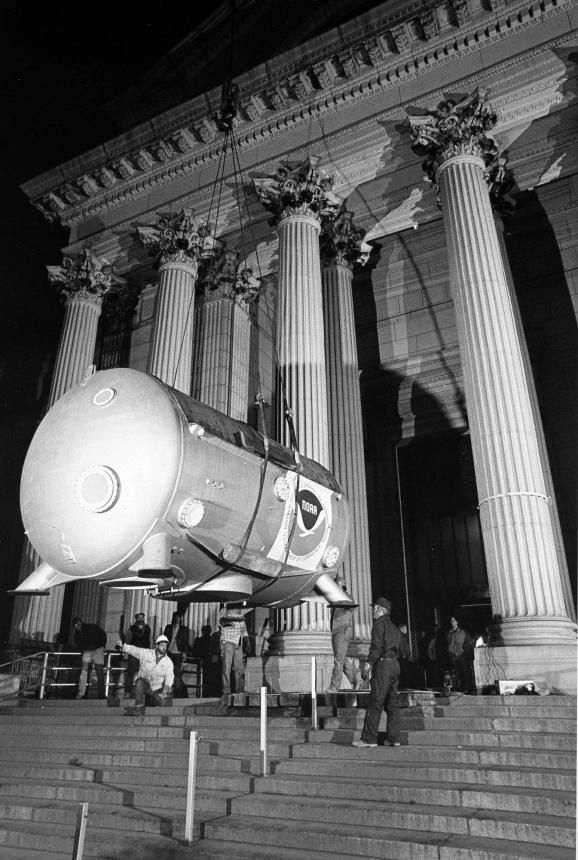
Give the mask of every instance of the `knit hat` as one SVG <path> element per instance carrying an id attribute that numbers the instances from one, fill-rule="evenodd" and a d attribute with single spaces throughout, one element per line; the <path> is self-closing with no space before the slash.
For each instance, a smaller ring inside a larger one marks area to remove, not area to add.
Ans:
<path id="1" fill-rule="evenodd" d="M 169 639 L 164 635 L 160 635 L 157 639 L 156 638 L 155 645 L 160 643 L 162 642 L 169 643 Z"/>

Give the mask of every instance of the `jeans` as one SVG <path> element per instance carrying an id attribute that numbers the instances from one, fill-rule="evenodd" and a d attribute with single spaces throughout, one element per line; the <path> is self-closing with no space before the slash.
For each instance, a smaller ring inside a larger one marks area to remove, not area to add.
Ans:
<path id="1" fill-rule="evenodd" d="M 237 645 L 231 642 L 221 641 L 221 648 L 222 672 L 222 695 L 227 697 L 230 693 L 230 681 L 231 669 L 233 670 L 235 686 L 235 692 L 244 692 L 244 668 L 242 646 L 241 642 Z"/>
<path id="2" fill-rule="evenodd" d="M 400 725 L 398 687 L 400 669 L 399 662 L 395 659 L 380 659 L 373 665 L 370 686 L 370 693 L 363 728 L 361 734 L 361 740 L 367 743 L 376 743 L 382 710 L 384 706 L 387 714 L 387 725 L 386 738 L 391 743 L 400 741 Z"/>
<path id="3" fill-rule="evenodd" d="M 158 691 L 155 692 L 151 691 L 149 682 L 141 678 L 137 678 L 135 685 L 135 707 L 144 708 L 146 703 L 146 696 L 149 695 L 149 702 L 154 706 L 162 706 L 162 697 Z"/>
<path id="4" fill-rule="evenodd" d="M 335 630 L 332 634 L 332 643 L 334 658 L 334 664 L 330 684 L 330 690 L 335 692 L 339 690 L 341 685 L 342 677 L 344 673 L 353 687 L 355 683 L 356 677 L 352 662 L 347 656 L 348 647 L 353 637 L 353 629 L 351 625 Z"/>
<path id="5" fill-rule="evenodd" d="M 134 686 L 134 679 L 138 671 L 140 664 L 139 659 L 131 655 L 127 655 L 127 664 L 125 672 L 125 691 L 127 694 L 131 694 Z"/>
<path id="6" fill-rule="evenodd" d="M 88 676 L 91 665 L 94 665 L 97 680 L 98 698 L 105 698 L 105 689 L 103 665 L 104 663 L 104 647 L 88 651 L 82 652 L 82 665 L 77 694 L 77 698 L 82 698 L 85 694 L 88 681 Z"/>

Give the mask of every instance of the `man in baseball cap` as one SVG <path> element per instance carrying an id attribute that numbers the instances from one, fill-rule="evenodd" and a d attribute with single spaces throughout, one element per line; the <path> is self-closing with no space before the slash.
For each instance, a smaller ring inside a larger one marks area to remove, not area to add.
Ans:
<path id="1" fill-rule="evenodd" d="M 390 600 L 382 596 L 372 604 L 374 622 L 372 627 L 371 642 L 367 659 L 361 676 L 366 677 L 371 670 L 370 693 L 360 740 L 353 743 L 355 747 L 376 747 L 381 714 L 384 706 L 387 714 L 386 742 L 391 746 L 400 746 L 400 730 L 398 688 L 400 670 L 399 657 L 409 657 L 409 649 L 407 641 L 390 619 L 392 604 Z"/>
<path id="2" fill-rule="evenodd" d="M 116 643 L 116 649 L 122 653 L 136 657 L 140 662 L 135 684 L 135 707 L 126 709 L 125 713 L 132 716 L 137 715 L 144 715 L 146 698 L 147 694 L 152 705 L 162 705 L 171 694 L 174 681 L 173 661 L 167 656 L 168 638 L 164 635 L 159 635 L 156 640 L 154 649 L 141 648 L 128 644 L 124 644 L 120 641 Z"/>

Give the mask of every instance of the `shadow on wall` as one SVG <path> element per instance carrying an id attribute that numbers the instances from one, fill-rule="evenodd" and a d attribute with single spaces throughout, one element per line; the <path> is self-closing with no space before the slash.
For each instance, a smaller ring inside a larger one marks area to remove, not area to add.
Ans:
<path id="1" fill-rule="evenodd" d="M 576 480 L 578 468 L 578 377 L 575 370 L 578 365 L 578 328 L 558 242 L 551 223 L 537 192 L 532 190 L 519 194 L 514 214 L 506 227 L 506 243 L 534 377 L 568 562 L 569 570 L 576 570 L 577 561 L 578 486 Z M 576 584 L 574 580 L 573 586 L 576 599 Z"/>

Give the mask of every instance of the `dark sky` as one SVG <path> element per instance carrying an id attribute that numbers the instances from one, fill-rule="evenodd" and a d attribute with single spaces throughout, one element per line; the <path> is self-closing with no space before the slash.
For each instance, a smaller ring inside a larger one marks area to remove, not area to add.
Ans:
<path id="1" fill-rule="evenodd" d="M 123 92 L 169 48 L 176 44 L 219 3 L 200 0 L 141 5 L 106 2 L 86 6 L 75 1 L 33 5 L 5 0 L 0 5 L 0 59 L 3 105 L 0 140 L 1 192 L 0 245 L 3 263 L 0 286 L 0 485 L 3 494 L 0 509 L 0 592 L 6 579 L 11 586 L 18 567 L 22 541 L 22 529 L 18 502 L 20 474 L 26 450 L 40 418 L 49 380 L 39 392 L 37 381 L 44 367 L 51 367 L 57 348 L 64 311 L 47 279 L 45 266 L 62 262 L 61 248 L 67 243 L 67 231 L 48 223 L 30 204 L 18 185 L 116 135 L 117 130 L 103 108 L 108 100 Z M 0 645 L 5 641 L 11 601 L 0 600 Z"/>

